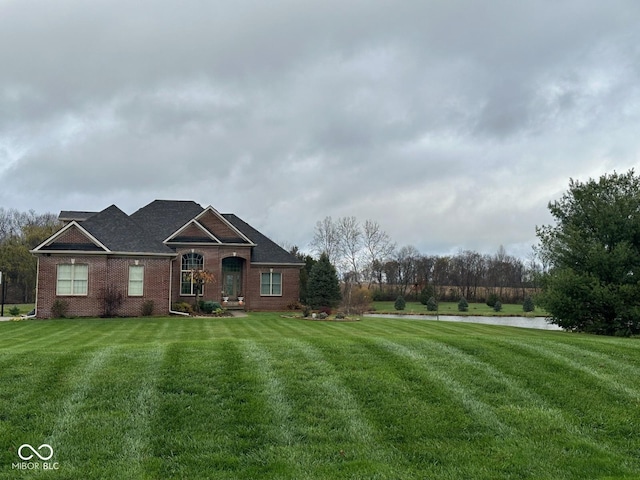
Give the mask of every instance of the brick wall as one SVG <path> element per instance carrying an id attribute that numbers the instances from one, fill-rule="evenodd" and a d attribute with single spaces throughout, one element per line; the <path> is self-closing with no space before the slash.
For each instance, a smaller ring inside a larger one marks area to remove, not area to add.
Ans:
<path id="1" fill-rule="evenodd" d="M 292 266 L 252 266 L 248 269 L 247 280 L 247 300 L 246 308 L 249 310 L 262 310 L 281 311 L 286 309 L 288 305 L 299 300 L 299 282 L 300 268 Z M 282 283 L 282 296 L 261 296 L 261 273 L 269 273 L 272 268 L 274 273 L 281 273 Z"/>
<path id="2" fill-rule="evenodd" d="M 85 244 L 90 241 L 88 237 L 75 226 L 71 226 L 64 232 L 55 240 L 54 245 L 57 243 L 78 244 Z"/>
<path id="3" fill-rule="evenodd" d="M 103 293 L 106 286 L 113 285 L 123 293 L 124 301 L 114 314 L 121 316 L 141 316 L 143 304 L 147 300 L 154 300 L 154 314 L 163 315 L 169 313 L 169 292 L 171 287 L 172 302 L 185 301 L 192 304 L 195 300 L 194 296 L 180 296 L 180 275 L 182 254 L 191 252 L 191 248 L 178 249 L 176 258 L 156 257 L 114 257 L 102 255 L 66 256 L 61 255 L 39 256 L 37 303 L 37 317 L 50 319 L 52 307 L 57 298 L 68 303 L 67 316 L 101 316 L 104 311 Z M 251 310 L 283 310 L 291 303 L 299 300 L 299 267 L 291 266 L 250 266 L 250 247 L 204 246 L 200 248 L 193 248 L 194 252 L 202 254 L 204 258 L 204 268 L 212 273 L 215 278 L 214 282 L 205 286 L 202 300 L 211 300 L 221 302 L 221 292 L 223 287 L 222 268 L 222 260 L 227 257 L 243 258 L 242 289 L 245 299 L 245 308 Z M 88 264 L 88 292 L 86 296 L 56 296 L 57 265 L 71 263 L 72 257 L 76 264 Z M 260 296 L 261 273 L 270 271 L 282 273 L 282 296 Z M 135 265 L 136 261 L 144 267 L 144 293 L 142 297 L 128 295 L 128 287 L 129 265 Z"/>
<path id="4" fill-rule="evenodd" d="M 204 256 L 204 269 L 208 271 L 214 275 L 214 281 L 204 286 L 204 294 L 199 298 L 202 300 L 209 300 L 217 302 L 221 302 L 222 298 L 223 281 L 222 272 L 222 260 L 227 257 L 235 257 L 244 259 L 243 272 L 243 280 L 242 291 L 246 292 L 246 270 L 250 260 L 251 251 L 249 247 L 217 246 L 207 246 L 177 249 L 178 256 L 174 259 L 172 283 L 172 297 L 174 302 L 186 302 L 192 304 L 195 300 L 194 295 L 181 295 L 181 265 L 182 255 L 186 253 L 197 253 Z"/>
<path id="5" fill-rule="evenodd" d="M 145 257 L 135 258 L 129 257 L 85 256 L 39 256 L 37 303 L 37 317 L 42 318 L 50 318 L 53 305 L 57 298 L 66 302 L 68 306 L 67 316 L 101 316 L 104 311 L 103 293 L 106 286 L 112 285 L 123 294 L 123 303 L 114 313 L 120 316 L 141 316 L 143 303 L 147 300 L 154 300 L 154 314 L 168 314 L 170 302 L 168 298 L 170 259 Z M 70 295 L 56 295 L 57 265 L 71 263 L 72 257 L 76 264 L 88 264 L 88 290 L 86 296 Z M 128 285 L 129 265 L 135 265 L 136 259 L 144 268 L 144 293 L 142 297 L 128 295 Z"/>
<path id="6" fill-rule="evenodd" d="M 227 238 L 234 238 L 239 237 L 238 233 L 233 230 L 226 222 L 222 220 L 216 215 L 213 212 L 209 211 L 197 220 L 218 238 L 220 239 Z"/>

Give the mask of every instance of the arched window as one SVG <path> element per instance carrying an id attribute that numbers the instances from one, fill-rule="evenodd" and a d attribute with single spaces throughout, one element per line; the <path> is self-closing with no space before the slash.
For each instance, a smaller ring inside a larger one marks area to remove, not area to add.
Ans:
<path id="1" fill-rule="evenodd" d="M 204 259 L 202 255 L 197 253 L 187 253 L 182 255 L 181 268 L 181 295 L 196 295 L 196 287 L 193 280 L 193 272 L 197 270 L 203 270 L 204 266 Z M 199 294 L 203 294 L 202 287 Z"/>

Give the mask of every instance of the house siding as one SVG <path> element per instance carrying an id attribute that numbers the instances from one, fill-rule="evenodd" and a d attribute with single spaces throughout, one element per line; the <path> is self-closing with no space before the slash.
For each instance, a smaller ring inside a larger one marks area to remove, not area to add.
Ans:
<path id="1" fill-rule="evenodd" d="M 68 305 L 67 317 L 98 316 L 104 314 L 103 292 L 107 286 L 112 285 L 123 294 L 123 303 L 114 313 L 119 316 L 140 316 L 144 302 L 151 299 L 154 303 L 154 314 L 169 314 L 168 298 L 170 262 L 170 258 L 145 258 L 125 257 L 52 255 L 39 257 L 38 289 L 36 303 L 36 313 L 38 318 L 51 318 L 54 302 L 59 299 L 65 301 Z M 87 295 L 56 295 L 57 273 L 57 265 L 71 263 L 72 258 L 76 264 L 88 264 L 88 278 Z M 136 259 L 144 268 L 144 293 L 142 297 L 128 295 L 128 285 L 129 265 L 135 265 Z"/>

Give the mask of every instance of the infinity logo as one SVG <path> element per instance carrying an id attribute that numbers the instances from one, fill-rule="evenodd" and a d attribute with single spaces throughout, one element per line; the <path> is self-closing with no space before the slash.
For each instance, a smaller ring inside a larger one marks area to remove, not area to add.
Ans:
<path id="1" fill-rule="evenodd" d="M 28 444 L 24 444 L 19 447 L 17 452 L 19 457 L 23 460 L 31 460 L 34 455 L 44 461 L 51 459 L 53 455 L 53 448 L 47 444 L 43 444 L 39 446 L 37 450 L 32 447 L 32 446 Z M 23 451 L 26 447 L 29 450 L 33 453 L 26 456 L 23 455 Z M 40 452 L 43 448 L 48 449 L 49 452 L 48 455 L 42 455 Z"/>

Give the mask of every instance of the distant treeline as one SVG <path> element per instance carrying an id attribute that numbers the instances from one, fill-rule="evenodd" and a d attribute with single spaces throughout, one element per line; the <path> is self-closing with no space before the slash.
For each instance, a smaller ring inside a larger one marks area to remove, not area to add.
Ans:
<path id="1" fill-rule="evenodd" d="M 38 214 L 32 210 L 26 212 L 22 212 L 15 209 L 7 209 L 0 207 L 0 269 L 6 290 L 5 297 L 6 303 L 33 303 L 35 299 L 35 292 L 37 268 L 37 260 L 29 251 L 41 243 L 59 228 L 60 224 L 55 214 L 50 213 Z"/>
<path id="2" fill-rule="evenodd" d="M 426 289 L 440 301 L 457 301 L 463 296 L 470 302 L 485 302 L 490 295 L 496 294 L 502 303 L 519 303 L 537 291 L 537 282 L 543 266 L 533 257 L 526 262 L 519 258 L 508 254 L 502 246 L 492 255 L 465 250 L 453 255 L 425 255 L 412 246 L 398 247 L 376 221 L 368 220 L 361 224 L 355 217 L 344 217 L 334 221 L 330 216 L 322 221 L 317 222 L 311 247 L 314 253 L 326 252 L 338 271 L 343 282 L 371 289 L 373 300 L 394 300 L 399 294 L 410 300 L 417 299 L 422 291 Z M 297 248 L 291 250 L 307 261 L 307 270 L 312 262 L 311 257 L 300 254 Z"/>

